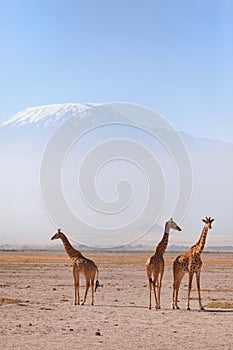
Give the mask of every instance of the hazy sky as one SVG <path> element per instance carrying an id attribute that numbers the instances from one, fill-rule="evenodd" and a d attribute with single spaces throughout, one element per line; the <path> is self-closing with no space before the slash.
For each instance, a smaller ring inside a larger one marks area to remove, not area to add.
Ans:
<path id="1" fill-rule="evenodd" d="M 205 137 L 233 142 L 233 13 L 233 2 L 229 0 L 153 0 L 84 0 L 9 0 L 0 2 L 0 80 L 1 88 L 0 121 L 27 107 L 53 103 L 74 102 L 107 102 L 120 101 L 137 103 L 156 110 L 164 116 L 179 130 L 183 130 L 194 136 Z"/>

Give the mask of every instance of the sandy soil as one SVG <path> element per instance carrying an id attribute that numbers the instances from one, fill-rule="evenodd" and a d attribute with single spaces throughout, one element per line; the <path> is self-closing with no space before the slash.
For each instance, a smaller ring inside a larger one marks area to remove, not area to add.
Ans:
<path id="1" fill-rule="evenodd" d="M 86 256 L 91 258 L 98 264 L 100 272 L 100 281 L 104 286 L 98 290 L 95 296 L 95 306 L 90 306 L 90 293 L 85 306 L 73 306 L 73 283 L 69 261 L 64 252 L 60 252 L 0 252 L 0 338 L 1 348 L 6 350 L 59 349 L 161 349 L 165 350 L 176 349 L 196 349 L 201 350 L 216 349 L 233 350 L 233 254 L 203 254 L 204 265 L 201 277 L 202 299 L 207 311 L 199 312 L 198 307 L 197 295 L 194 279 L 191 305 L 192 311 L 185 310 L 185 305 L 187 290 L 187 275 L 183 281 L 179 297 L 181 310 L 171 310 L 172 280 L 172 263 L 177 253 L 166 253 L 166 267 L 163 281 L 161 310 L 148 310 L 148 289 L 145 271 L 145 262 L 150 253 L 146 252 L 100 252 L 85 252 Z M 82 280 L 81 295 L 84 291 L 84 280 Z"/>

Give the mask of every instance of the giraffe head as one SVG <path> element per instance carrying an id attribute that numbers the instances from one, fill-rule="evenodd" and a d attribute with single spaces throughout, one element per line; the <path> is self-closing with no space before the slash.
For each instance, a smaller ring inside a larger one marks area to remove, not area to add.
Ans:
<path id="1" fill-rule="evenodd" d="M 62 234 L 60 227 L 55 234 L 51 237 L 51 240 L 58 239 L 62 237 L 63 233 Z"/>
<path id="2" fill-rule="evenodd" d="M 215 220 L 210 218 L 212 217 L 207 218 L 209 217 L 204 218 L 206 219 L 202 219 L 203 222 L 208 225 L 208 228 L 211 229 L 212 227 L 212 222 Z"/>
<path id="3" fill-rule="evenodd" d="M 182 231 L 180 227 L 174 222 L 172 218 L 170 218 L 170 220 L 166 222 L 166 227 L 168 230 L 171 229 L 179 231 Z"/>

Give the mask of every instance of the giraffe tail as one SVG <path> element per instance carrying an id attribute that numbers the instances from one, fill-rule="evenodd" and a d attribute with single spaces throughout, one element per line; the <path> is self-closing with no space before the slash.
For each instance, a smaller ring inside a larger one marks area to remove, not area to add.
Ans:
<path id="1" fill-rule="evenodd" d="M 150 283 L 156 286 L 156 281 L 154 279 L 153 281 L 151 277 L 150 279 Z"/>
<path id="2" fill-rule="evenodd" d="M 96 293 L 97 289 L 100 285 L 98 278 L 99 272 L 98 267 L 97 269 L 97 278 L 95 284 L 95 291 Z"/>

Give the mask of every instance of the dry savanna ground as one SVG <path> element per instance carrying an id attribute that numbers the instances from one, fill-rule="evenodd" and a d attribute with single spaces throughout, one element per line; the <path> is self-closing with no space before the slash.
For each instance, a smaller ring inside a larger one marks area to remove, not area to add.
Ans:
<path id="1" fill-rule="evenodd" d="M 23 252 L 0 252 L 0 310 L 1 314 L 0 329 L 0 338 L 1 348 L 6 350 L 63 349 L 161 349 L 165 350 L 176 349 L 197 349 L 201 350 L 216 349 L 233 350 L 233 253 L 203 253 L 204 264 L 201 276 L 202 297 L 206 310 L 201 313 L 198 309 L 197 293 L 194 278 L 191 305 L 192 311 L 185 310 L 185 306 L 187 290 L 187 275 L 183 280 L 179 297 L 180 310 L 171 310 L 172 282 L 172 263 L 177 253 L 165 253 L 166 264 L 162 290 L 161 310 L 148 310 L 148 289 L 145 271 L 145 262 L 150 252 L 85 252 L 86 256 L 92 259 L 98 264 L 100 272 L 99 280 L 104 285 L 95 294 L 95 306 L 90 306 L 90 293 L 85 306 L 74 306 L 73 301 L 73 281 L 71 273 L 69 260 L 63 251 L 56 252 L 52 251 L 39 252 L 25 251 Z M 82 278 L 81 291 L 81 297 L 84 292 L 84 281 Z"/>

